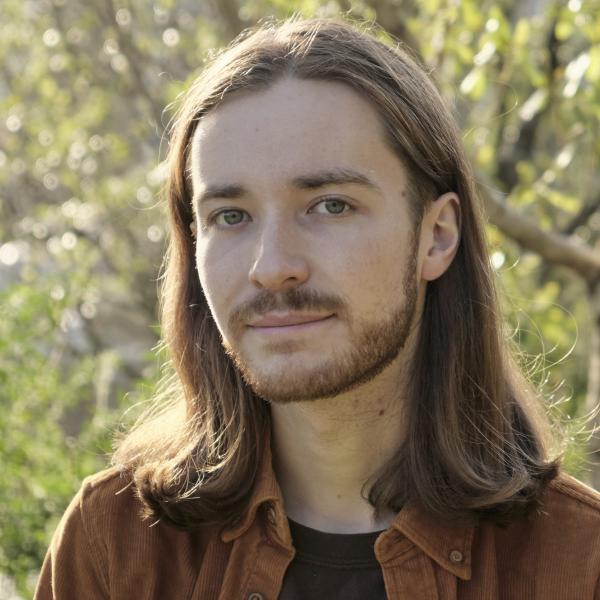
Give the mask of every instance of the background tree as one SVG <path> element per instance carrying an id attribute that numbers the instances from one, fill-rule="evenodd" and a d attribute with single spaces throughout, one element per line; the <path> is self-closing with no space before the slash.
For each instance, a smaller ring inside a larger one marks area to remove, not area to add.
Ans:
<path id="1" fill-rule="evenodd" d="M 136 406 L 151 396 L 162 365 L 156 309 L 157 276 L 165 247 L 165 215 L 160 196 L 169 112 L 163 111 L 199 72 L 206 55 L 264 17 L 334 15 L 344 12 L 355 18 L 375 21 L 421 57 L 457 113 L 490 219 L 491 256 L 505 294 L 505 312 L 531 378 L 545 390 L 550 410 L 575 423 L 566 430 L 572 441 L 565 463 L 572 472 L 600 487 L 597 436 L 587 439 L 580 417 L 595 411 L 600 399 L 600 46 L 600 2 L 533 0 L 382 0 L 378 1 L 198 0 L 4 0 L 0 5 L 0 465 L 0 573 L 7 576 L 1 597 L 10 595 L 13 583 L 21 594 L 29 597 L 47 544 L 64 508 L 85 475 L 105 466 L 113 427 L 136 412 Z"/>

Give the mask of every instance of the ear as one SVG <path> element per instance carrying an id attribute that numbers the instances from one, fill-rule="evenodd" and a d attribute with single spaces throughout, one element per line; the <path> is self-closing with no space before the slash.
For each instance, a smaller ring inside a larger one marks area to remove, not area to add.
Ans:
<path id="1" fill-rule="evenodd" d="M 423 218 L 421 230 L 421 254 L 422 258 L 421 273 L 421 278 L 427 281 L 432 281 L 440 277 L 449 267 L 456 253 L 460 239 L 460 202 L 456 193 L 448 191 L 430 204 Z"/>

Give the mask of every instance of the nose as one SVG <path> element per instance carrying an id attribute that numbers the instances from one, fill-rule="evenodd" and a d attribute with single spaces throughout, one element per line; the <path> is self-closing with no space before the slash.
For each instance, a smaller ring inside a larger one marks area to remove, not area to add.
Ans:
<path id="1" fill-rule="evenodd" d="M 290 227 L 285 226 L 278 220 L 270 224 L 265 224 L 257 245 L 256 257 L 250 270 L 249 277 L 252 284 L 262 289 L 267 289 L 273 291 L 281 291 L 288 288 L 298 286 L 306 282 L 309 277 L 309 268 L 308 263 L 301 249 L 302 245 L 300 240 L 296 239 Z"/>

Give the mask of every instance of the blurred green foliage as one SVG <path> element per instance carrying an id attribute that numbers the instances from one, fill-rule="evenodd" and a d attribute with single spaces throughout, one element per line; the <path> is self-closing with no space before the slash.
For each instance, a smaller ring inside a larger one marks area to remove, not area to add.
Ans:
<path id="1" fill-rule="evenodd" d="M 4 0 L 0 5 L 0 472 L 0 572 L 13 577 L 20 593 L 28 597 L 56 522 L 84 476 L 105 466 L 112 432 L 125 409 L 150 396 L 159 371 L 151 349 L 157 338 L 156 279 L 164 250 L 165 217 L 157 198 L 163 181 L 164 134 L 170 115 L 163 111 L 199 72 L 208 53 L 224 44 L 245 27 L 267 17 L 334 15 L 344 12 L 359 20 L 374 20 L 420 54 L 458 116 L 468 151 L 480 177 L 505 193 L 507 202 L 546 229 L 576 237 L 581 243 L 597 248 L 600 231 L 598 158 L 600 154 L 600 1 L 482 0 L 366 1 L 166 0 Z M 489 227 L 491 257 L 501 279 L 510 330 L 506 331 L 520 346 L 531 377 L 566 417 L 580 416 L 586 392 L 590 320 L 587 288 L 578 276 L 524 251 L 493 226 Z M 566 432 L 574 437 L 567 465 L 579 475 L 584 452 L 575 427 Z"/>

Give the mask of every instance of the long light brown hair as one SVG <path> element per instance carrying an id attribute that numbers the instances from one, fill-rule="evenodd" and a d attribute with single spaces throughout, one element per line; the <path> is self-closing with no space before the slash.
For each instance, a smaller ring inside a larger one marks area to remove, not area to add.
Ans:
<path id="1" fill-rule="evenodd" d="M 160 309 L 164 345 L 168 350 L 172 371 L 156 392 L 157 403 L 119 443 L 112 461 L 131 474 L 148 515 L 184 527 L 230 520 L 243 512 L 252 489 L 270 419 L 268 404 L 254 395 L 224 351 L 195 269 L 194 239 L 189 226 L 194 220 L 189 169 L 190 143 L 198 121 L 237 90 L 263 90 L 284 76 L 345 83 L 368 100 L 378 112 L 389 144 L 406 167 L 411 179 L 413 221 L 416 229 L 428 203 L 445 192 L 456 191 L 461 203 L 461 235 L 459 249 L 447 272 L 427 285 L 422 323 L 411 373 L 412 385 L 405 410 L 408 431 L 391 460 L 366 484 L 363 492 L 378 513 L 384 509 L 398 511 L 408 500 L 419 502 L 425 509 L 447 518 L 509 520 L 535 507 L 546 482 L 556 475 L 558 462 L 548 457 L 548 429 L 533 392 L 512 359 L 505 339 L 484 233 L 484 221 L 455 120 L 422 67 L 405 51 L 382 42 L 367 29 L 336 20 L 317 19 L 268 23 L 242 35 L 213 60 L 185 94 L 171 129 L 166 190 L 170 230 L 169 246 L 165 257 Z"/>

